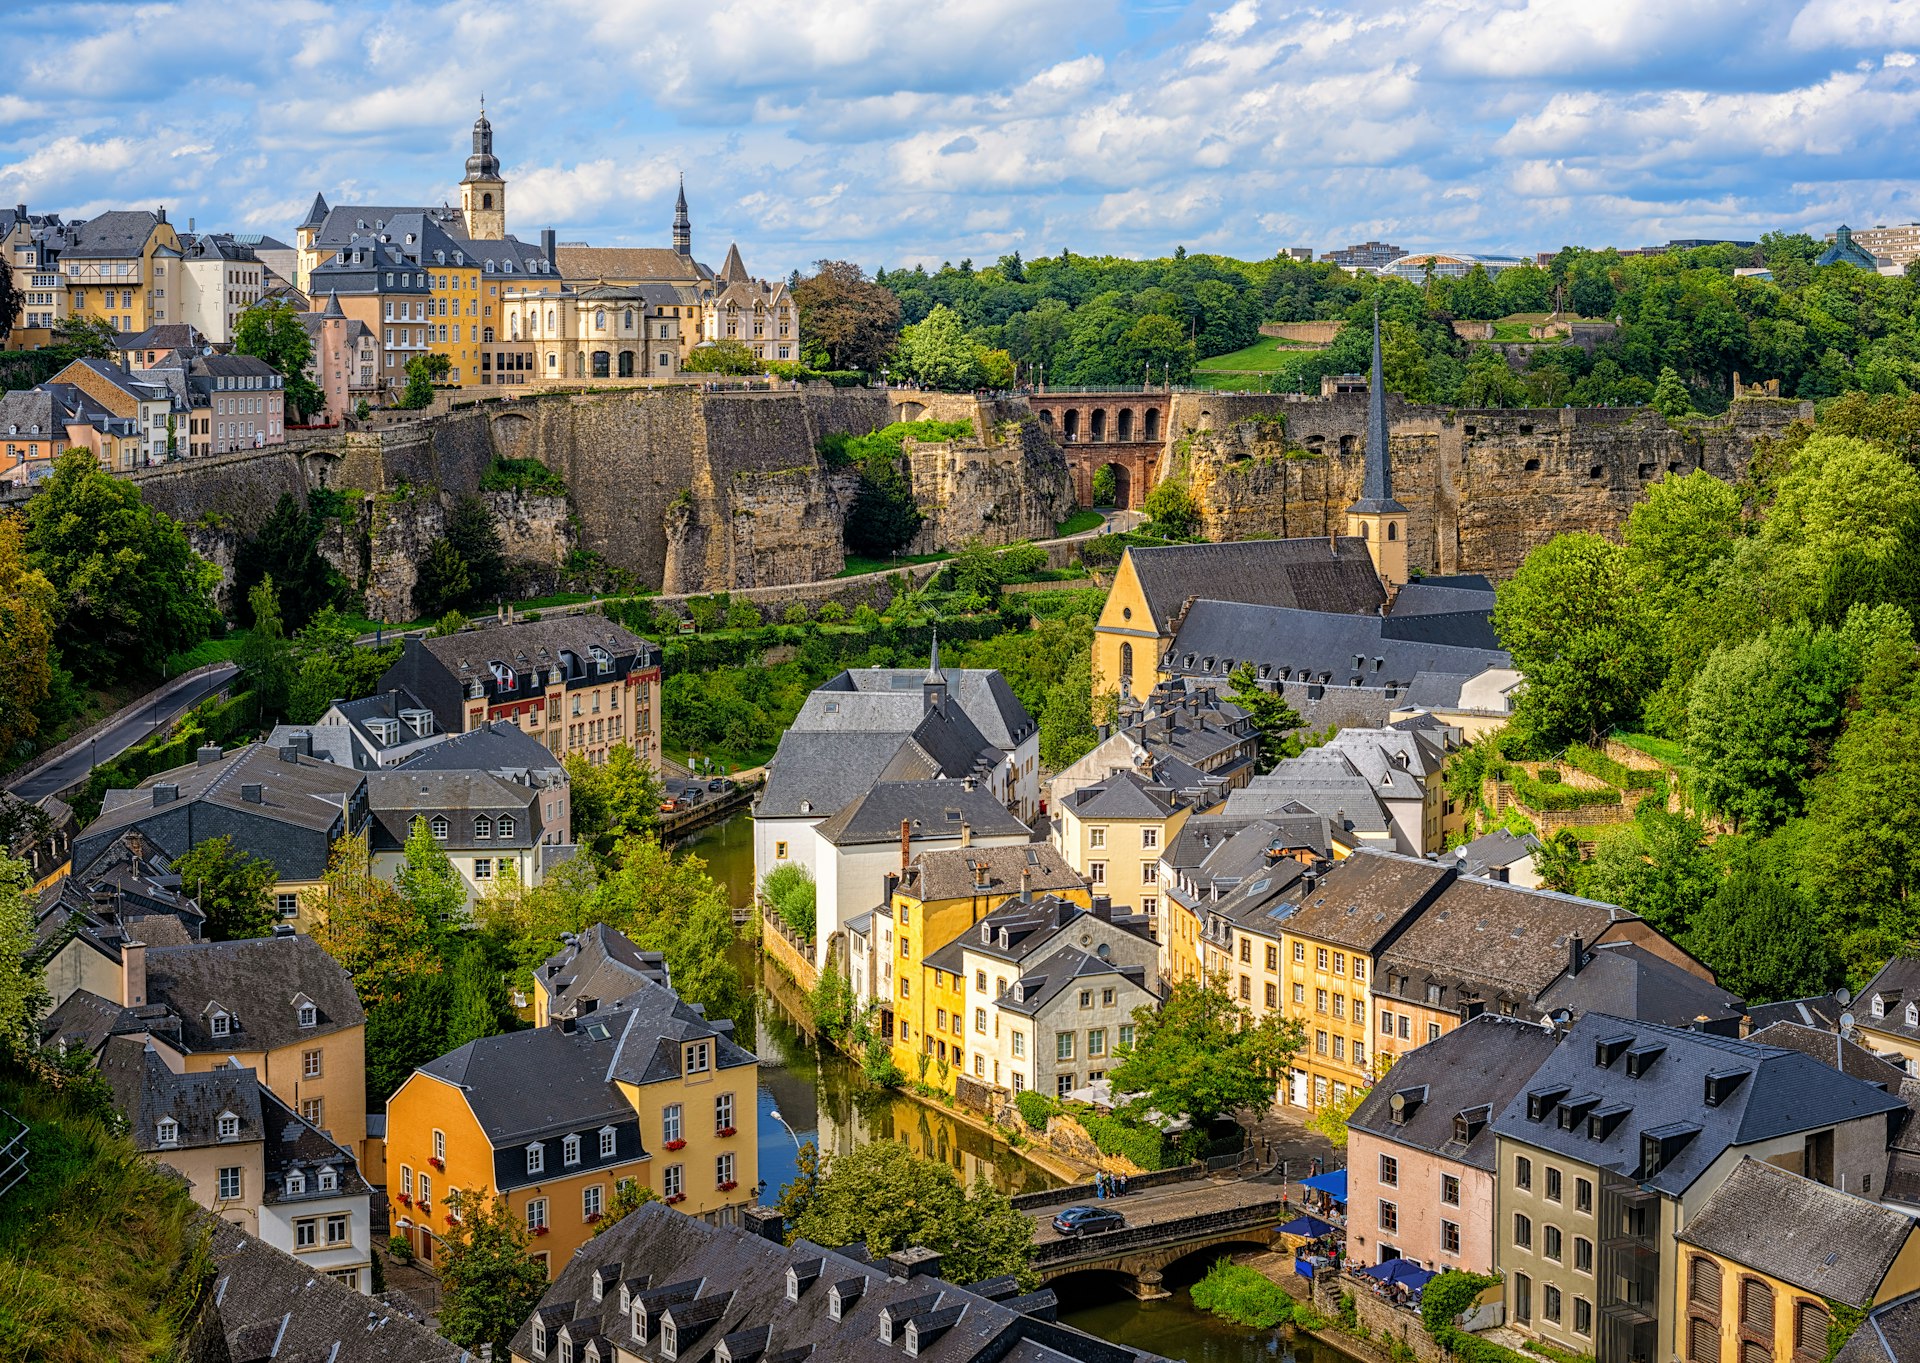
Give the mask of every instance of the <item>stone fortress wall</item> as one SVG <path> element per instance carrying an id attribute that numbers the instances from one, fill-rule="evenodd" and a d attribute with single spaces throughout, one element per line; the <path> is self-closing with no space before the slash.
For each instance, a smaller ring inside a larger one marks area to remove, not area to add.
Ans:
<path id="1" fill-rule="evenodd" d="M 906 446 L 914 493 L 927 521 L 911 552 L 949 550 L 974 537 L 993 543 L 1045 539 L 1072 511 L 1074 482 L 1100 446 L 1064 443 L 1026 399 L 809 386 L 800 390 L 717 394 L 686 386 L 594 393 L 572 392 L 473 405 L 382 431 L 331 434 L 300 445 L 187 461 L 132 473 L 152 503 L 182 522 L 197 548 L 230 573 L 234 548 L 261 525 L 279 497 L 323 488 L 353 494 L 345 523 L 331 526 L 322 547 L 382 619 L 409 620 L 416 569 L 456 498 L 474 492 L 494 458 L 535 459 L 565 480 L 565 497 L 486 493 L 510 561 L 532 582 L 555 581 L 576 548 L 669 594 L 767 589 L 831 578 L 843 568 L 842 530 L 857 484 L 851 471 L 827 468 L 816 451 L 827 433 L 863 434 L 896 420 L 970 420 L 972 437 Z M 1510 574 L 1531 547 L 1569 529 L 1616 535 L 1647 484 L 1667 472 L 1703 468 L 1725 478 L 1743 474 L 1757 441 L 1810 414 L 1808 404 L 1743 397 L 1726 417 L 1675 430 L 1651 409 L 1469 410 L 1410 405 L 1389 397 L 1395 492 L 1410 509 L 1410 561 L 1424 571 Z M 1161 410 L 1157 475 L 1184 477 L 1199 503 L 1207 536 L 1218 539 L 1339 533 L 1361 480 L 1367 398 L 1178 392 L 1149 399 Z"/>

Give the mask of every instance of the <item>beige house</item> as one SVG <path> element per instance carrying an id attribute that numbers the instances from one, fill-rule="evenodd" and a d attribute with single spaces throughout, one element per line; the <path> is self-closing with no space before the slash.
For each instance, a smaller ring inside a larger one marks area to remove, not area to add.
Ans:
<path id="1" fill-rule="evenodd" d="M 48 233 L 47 244 L 58 252 L 58 268 L 66 283 L 69 315 L 99 318 L 123 333 L 146 331 L 151 326 L 181 320 L 182 250 L 180 241 L 163 208 L 155 210 L 110 211 L 80 222 L 64 224 Z"/>
<path id="2" fill-rule="evenodd" d="M 1160 869 L 1162 854 L 1191 812 L 1174 801 L 1172 791 L 1124 769 L 1072 792 L 1058 805 L 1055 841 L 1070 866 L 1087 879 L 1094 892 L 1153 917 L 1159 914 L 1161 898 Z"/>
<path id="3" fill-rule="evenodd" d="M 498 343 L 486 361 L 494 384 L 674 378 L 680 370 L 685 330 L 694 317 L 697 292 L 671 284 L 624 284 L 588 286 L 578 289 L 557 282 L 504 290 L 500 305 L 502 325 Z"/>

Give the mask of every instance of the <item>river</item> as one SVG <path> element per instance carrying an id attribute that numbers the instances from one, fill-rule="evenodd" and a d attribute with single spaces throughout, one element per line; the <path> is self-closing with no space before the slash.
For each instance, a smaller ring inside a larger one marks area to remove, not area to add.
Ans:
<path id="1" fill-rule="evenodd" d="M 880 1139 L 901 1139 L 921 1155 L 946 1163 L 968 1185 L 981 1176 L 1009 1194 L 1058 1186 L 1060 1181 L 993 1138 L 925 1103 L 871 1087 L 853 1064 L 832 1049 L 811 1047 L 794 1023 L 795 987 L 768 966 L 751 943 L 742 943 L 734 958 L 752 1002 L 747 1032 L 761 1061 L 758 1101 L 760 1174 L 769 1203 L 796 1175 L 799 1144 L 810 1140 L 831 1156 Z M 1352 1363 L 1347 1357 L 1308 1338 L 1283 1338 L 1279 1331 L 1248 1331 L 1194 1308 L 1177 1268 L 1166 1284 L 1175 1295 L 1153 1303 L 1111 1296 L 1112 1287 L 1096 1279 L 1061 1282 L 1061 1320 L 1095 1335 L 1190 1363 Z M 736 907 L 750 904 L 754 885 L 751 816 L 743 814 L 700 830 L 676 848 L 705 858 L 710 874 L 727 886 Z M 1195 1263 L 1191 1276 L 1204 1272 L 1205 1264 Z"/>

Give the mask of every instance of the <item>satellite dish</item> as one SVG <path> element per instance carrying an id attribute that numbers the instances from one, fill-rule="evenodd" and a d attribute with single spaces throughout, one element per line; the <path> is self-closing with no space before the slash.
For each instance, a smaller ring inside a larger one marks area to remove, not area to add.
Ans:
<path id="1" fill-rule="evenodd" d="M 1844 1007 L 1850 1004 L 1852 1000 L 1852 995 L 1850 989 L 1843 987 L 1837 991 L 1835 996 L 1838 1002 Z"/>
<path id="2" fill-rule="evenodd" d="M 1854 1029 L 1856 1019 L 1850 1011 L 1842 1014 L 1839 1020 L 1840 1031 L 1843 1036 Z"/>

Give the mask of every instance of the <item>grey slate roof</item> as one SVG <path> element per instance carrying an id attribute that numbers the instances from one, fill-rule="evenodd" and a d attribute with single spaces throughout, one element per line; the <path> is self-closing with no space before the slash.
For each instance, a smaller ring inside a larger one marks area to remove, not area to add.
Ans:
<path id="1" fill-rule="evenodd" d="M 1630 942 L 1611 942 L 1592 948 L 1583 955 L 1583 967 L 1577 975 L 1563 976 L 1541 995 L 1540 1006 L 1550 1012 L 1565 1008 L 1576 1016 L 1592 1010 L 1677 1027 L 1694 1027 L 1736 1036 L 1745 1011 L 1743 1000 L 1716 985 Z"/>
<path id="2" fill-rule="evenodd" d="M 1065 947 L 1025 971 L 998 1002 L 999 1010 L 1038 1018 L 1053 1001 L 1072 988 L 1110 986 L 1123 979 L 1153 994 L 1158 992 L 1145 979 L 1144 967 L 1121 965 L 1073 947 Z"/>
<path id="3" fill-rule="evenodd" d="M 1783 1020 L 1749 1031 L 1747 1039 L 1756 1043 L 1796 1050 L 1856 1078 L 1886 1085 L 1889 1091 L 1898 1092 L 1909 1079 L 1900 1067 L 1832 1031 L 1791 1021 Z"/>
<path id="4" fill-rule="evenodd" d="M 1039 842 L 1020 847 L 990 848 L 948 848 L 923 851 L 914 855 L 900 883 L 900 893 L 925 901 L 976 896 L 997 900 L 1021 892 L 1024 887 L 1037 895 L 1056 890 L 1084 888 L 1086 881 L 1051 843 Z"/>
<path id="5" fill-rule="evenodd" d="M 388 770 L 368 773 L 368 798 L 373 817 L 370 840 L 373 851 L 395 851 L 403 847 L 415 819 L 439 815 L 449 820 L 448 847 L 512 850 L 534 846 L 539 837 L 539 792 L 479 770 Z M 487 816 L 493 825 L 489 838 L 478 839 L 475 827 L 478 816 Z M 512 835 L 501 835 L 498 820 L 503 814 L 514 818 Z"/>
<path id="6" fill-rule="evenodd" d="M 1489 1119 L 1526 1087 L 1540 1066 L 1555 1050 L 1556 1038 L 1535 1024 L 1486 1013 L 1399 1057 L 1388 1077 L 1374 1086 L 1348 1119 L 1351 1128 L 1487 1171 L 1495 1168 L 1495 1135 Z M 1395 1124 L 1391 1103 L 1395 1094 L 1404 1094 L 1404 1123 Z M 1459 1141 L 1455 1118 L 1467 1115 L 1467 1140 Z"/>
<path id="7" fill-rule="evenodd" d="M 1376 301 L 1372 325 L 1372 341 L 1367 434 L 1364 455 L 1363 485 L 1360 498 L 1348 507 L 1349 512 L 1370 513 L 1403 513 L 1406 509 L 1394 498 L 1391 478 L 1390 435 L 1385 408 L 1385 391 L 1378 305 Z"/>
<path id="8" fill-rule="evenodd" d="M 1318 537 L 1130 548 L 1126 551 L 1156 624 L 1163 631 L 1190 599 L 1251 604 L 1354 615 L 1378 612 L 1386 597 L 1363 540 L 1343 537 L 1332 542 Z"/>
<path id="9" fill-rule="evenodd" d="M 708 1363 L 720 1341 L 745 1341 L 766 1351 L 757 1355 L 727 1349 L 734 1358 L 757 1357 L 761 1363 L 883 1363 L 900 1358 L 909 1328 L 917 1342 L 917 1357 L 932 1363 L 1157 1363 L 1156 1357 L 1045 1320 L 1055 1303 L 1051 1291 L 1016 1299 L 1017 1286 L 997 1282 L 963 1289 L 925 1272 L 909 1279 L 900 1258 L 871 1262 L 863 1251 L 835 1251 L 800 1239 L 791 1246 L 732 1228 L 715 1226 L 650 1203 L 592 1240 L 567 1263 L 543 1297 L 535 1313 L 555 1341 L 565 1329 L 580 1360 L 586 1338 L 631 1339 L 632 1312 L 622 1310 L 622 1290 L 632 1304 L 647 1303 L 647 1326 L 657 1341 L 661 1308 L 674 1313 L 681 1363 Z M 510 1342 L 515 1357 L 533 1358 L 531 1318 Z M 790 1270 L 799 1289 L 796 1301 L 787 1299 Z M 603 1286 L 597 1302 L 591 1287 L 597 1274 Z M 844 1307 L 836 1314 L 828 1308 L 837 1293 Z M 893 1342 L 880 1338 L 884 1315 Z M 938 1255 L 919 1267 L 938 1270 Z M 656 1346 L 652 1341 L 638 1350 L 651 1357 Z"/>
<path id="10" fill-rule="evenodd" d="M 366 1016 L 347 972 L 312 939 L 298 934 L 244 940 L 149 948 L 146 957 L 149 1003 L 165 1006 L 180 1019 L 182 1048 L 190 1052 L 230 1052 L 273 1049 L 363 1024 Z M 227 1036 L 214 1037 L 208 1027 L 215 1003 L 231 1014 L 233 1031 Z M 299 1027 L 297 998 L 303 996 L 315 1005 L 317 1022 L 312 1028 Z"/>
<path id="11" fill-rule="evenodd" d="M 891 732 L 842 733 L 829 731 L 802 732 L 790 729 L 781 739 L 755 810 L 756 818 L 824 818 L 837 811 L 880 780 L 889 770 L 924 777 L 939 775 L 939 767 L 910 739 Z"/>
<path id="12" fill-rule="evenodd" d="M 1920 1002 L 1920 956 L 1898 956 L 1889 960 L 1859 993 L 1851 1010 L 1859 1026 L 1874 1031 L 1887 1033 L 1909 1041 L 1920 1042 L 1920 1022 L 1908 1023 L 1906 1016 L 1907 1005 Z M 1872 1008 L 1876 997 L 1882 1001 L 1883 1015 L 1876 1016 Z"/>
<path id="13" fill-rule="evenodd" d="M 1132 770 L 1122 770 L 1071 793 L 1064 801 L 1079 819 L 1163 819 L 1176 812 L 1177 807 L 1168 788 L 1144 780 Z"/>
<path id="14" fill-rule="evenodd" d="M 264 1134 L 265 1185 L 261 1200 L 268 1204 L 287 1204 L 305 1201 L 370 1195 L 371 1189 L 350 1154 L 263 1087 L 261 1093 Z M 318 1176 L 323 1169 L 331 1169 L 337 1180 L 336 1188 L 322 1190 Z M 292 1190 L 289 1175 L 298 1172 L 304 1183 L 299 1191 Z"/>
<path id="15" fill-rule="evenodd" d="M 1670 1196 L 1680 1196 L 1726 1149 L 1867 1117 L 1884 1117 L 1905 1107 L 1899 1098 L 1796 1052 L 1706 1033 L 1642 1023 L 1594 1012 L 1579 1020 L 1540 1070 L 1529 1092 L 1558 1089 L 1568 1098 L 1628 1109 L 1605 1139 L 1591 1139 L 1585 1122 L 1563 1131 L 1551 1106 L 1531 1118 L 1526 1094 L 1518 1095 L 1494 1120 L 1501 1136 L 1622 1174 Z M 1694 1132 L 1657 1170 L 1642 1166 L 1642 1134 L 1685 1134 Z M 1716 1106 L 1703 1101 L 1708 1075 L 1740 1077 Z M 1626 1053 L 1638 1050 L 1651 1057 L 1638 1079 L 1629 1075 Z"/>
<path id="16" fill-rule="evenodd" d="M 1779 1021 L 1789 1021 L 1831 1032 L 1837 1032 L 1841 1015 L 1850 1010 L 1833 995 L 1829 994 L 1749 1006 L 1748 1015 L 1750 1029 L 1757 1030 Z"/>
<path id="17" fill-rule="evenodd" d="M 1030 835 L 1032 831 L 982 786 L 970 790 L 960 781 L 922 780 L 878 783 L 817 826 L 816 833 L 831 844 L 841 846 L 898 841 L 903 820 L 910 825 L 913 837 L 958 838 L 964 824 L 975 838 Z"/>
<path id="18" fill-rule="evenodd" d="M 962 967 L 963 951 L 972 951 L 1017 964 L 1031 958 L 1058 939 L 1059 933 L 1094 914 L 1078 904 L 1051 894 L 1027 900 L 1011 899 L 926 958 L 925 964 L 958 974 Z M 1115 926 L 1142 936 L 1148 936 L 1144 916 L 1114 917 Z"/>
<path id="19" fill-rule="evenodd" d="M 547 993 L 549 1016 L 563 1016 L 576 1010 L 586 1000 L 605 1001 L 619 999 L 649 984 L 669 985 L 669 973 L 662 953 L 641 951 L 623 934 L 604 924 L 594 924 L 575 936 L 537 968 L 536 977 Z"/>
<path id="20" fill-rule="evenodd" d="M 941 668 L 952 699 L 958 701 L 964 713 L 990 744 L 1008 751 L 1033 732 L 1037 724 L 997 669 Z M 905 692 L 919 699 L 926 673 L 917 669 L 864 668 L 847 670 L 823 685 L 821 691 L 854 691 L 864 694 L 878 693 L 896 695 Z"/>
<path id="21" fill-rule="evenodd" d="M 1253 663 L 1263 679 L 1343 686 L 1407 687 L 1419 673 L 1433 672 L 1475 675 L 1489 667 L 1511 667 L 1510 655 L 1479 645 L 1479 635 L 1464 627 L 1455 638 L 1432 624 L 1457 617 L 1413 617 L 1409 620 L 1207 599 L 1195 601 L 1181 620 L 1162 666 L 1173 673 L 1225 677 L 1240 663 Z"/>
<path id="22" fill-rule="evenodd" d="M 107 1041 L 99 1059 L 100 1071 L 114 1095 L 115 1108 L 128 1120 L 128 1135 L 138 1149 L 148 1153 L 265 1141 L 267 1130 L 262 1103 L 262 1089 L 254 1070 L 224 1065 L 203 1073 L 175 1074 L 149 1045 L 132 1036 L 116 1036 Z M 218 1128 L 219 1117 L 230 1114 L 238 1119 L 237 1137 L 222 1140 Z M 158 1138 L 159 1122 L 171 1119 L 178 1127 L 177 1141 L 164 1146 Z"/>
<path id="23" fill-rule="evenodd" d="M 541 693 L 533 682 L 536 673 L 550 679 L 557 670 L 568 688 L 621 680 L 632 672 L 659 665 L 659 647 L 602 615 L 578 615 L 503 624 L 436 637 L 409 636 L 401 657 L 380 681 L 381 690 L 403 689 L 422 699 L 445 730 L 464 731 L 464 705 L 470 688 L 476 686 L 489 698 L 526 699 Z M 515 674 L 515 689 L 502 692 L 490 668 L 497 661 Z M 592 650 L 596 645 L 609 654 L 614 667 L 605 675 L 595 671 Z"/>
<path id="24" fill-rule="evenodd" d="M 310 745 L 310 755 L 319 760 L 350 769 L 360 765 L 355 759 L 359 750 L 350 726 L 339 724 L 290 725 L 276 724 L 267 735 L 264 745 L 276 751 L 287 746 Z"/>
<path id="25" fill-rule="evenodd" d="M 215 1274 L 210 1295 L 232 1363 L 418 1363 L 469 1363 L 474 1357 L 396 1309 L 320 1273 L 223 1219 L 209 1216 Z"/>
<path id="26" fill-rule="evenodd" d="M 1678 1239 L 1822 1296 L 1860 1309 L 1870 1305 L 1898 1255 L 1915 1231 L 1915 1221 L 1908 1215 L 1750 1158 L 1741 1161 L 1678 1233 Z"/>
<path id="27" fill-rule="evenodd" d="M 1229 815 L 1267 817 L 1304 808 L 1329 820 L 1333 834 L 1350 839 L 1370 833 L 1389 834 L 1393 825 L 1374 782 L 1361 772 L 1346 752 L 1311 749 L 1299 756 L 1282 761 L 1273 771 L 1254 777 L 1249 784 L 1229 793 L 1223 809 Z"/>
<path id="28" fill-rule="evenodd" d="M 68 224 L 68 243 L 63 249 L 63 255 L 78 258 L 111 258 L 139 256 L 159 219 L 153 210 L 117 210 L 102 213 L 88 220 Z"/>
<path id="29" fill-rule="evenodd" d="M 1453 869 L 1421 859 L 1363 848 L 1329 870 L 1310 891 L 1303 885 L 1291 896 L 1297 906 L 1289 928 L 1297 934 L 1365 953 L 1377 952 L 1392 944 L 1402 931 L 1454 881 Z"/>
<path id="30" fill-rule="evenodd" d="M 544 773 L 564 780 L 564 764 L 549 748 L 508 720 L 494 721 L 466 733 L 448 735 L 444 740 L 402 761 L 396 770 L 410 771 L 478 770 L 524 783 Z"/>
<path id="31" fill-rule="evenodd" d="M 1495 871 L 1502 871 L 1539 852 L 1541 845 L 1539 840 L 1532 832 L 1517 837 L 1503 827 L 1469 841 L 1455 849 L 1453 854 L 1459 863 L 1463 875 L 1486 876 Z"/>
<path id="32" fill-rule="evenodd" d="M 1913 1363 L 1920 1358 L 1920 1293 L 1911 1293 L 1872 1310 L 1835 1357 L 1832 1363 Z"/>

